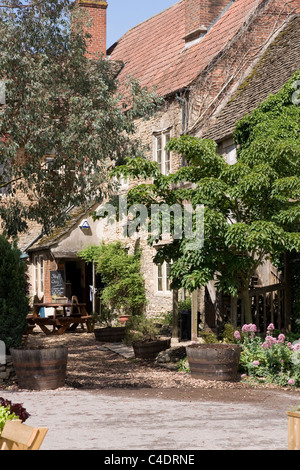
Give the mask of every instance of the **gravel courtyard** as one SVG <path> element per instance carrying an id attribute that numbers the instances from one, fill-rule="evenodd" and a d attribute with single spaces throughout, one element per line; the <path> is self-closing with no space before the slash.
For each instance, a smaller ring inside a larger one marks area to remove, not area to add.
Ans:
<path id="1" fill-rule="evenodd" d="M 79 332 L 66 334 L 60 337 L 47 337 L 40 332 L 30 336 L 29 344 L 39 345 L 51 343 L 68 346 L 69 352 L 66 386 L 62 389 L 40 392 L 20 390 L 15 383 L 0 391 L 0 395 L 15 402 L 22 402 L 31 415 L 27 423 L 50 428 L 41 449 L 58 450 L 88 449 L 93 450 L 194 450 L 287 450 L 287 419 L 286 412 L 300 404 L 300 390 L 295 391 L 273 387 L 254 387 L 240 383 L 207 382 L 193 379 L 186 373 L 169 370 L 149 363 L 125 358 L 96 342 L 93 334 Z"/>

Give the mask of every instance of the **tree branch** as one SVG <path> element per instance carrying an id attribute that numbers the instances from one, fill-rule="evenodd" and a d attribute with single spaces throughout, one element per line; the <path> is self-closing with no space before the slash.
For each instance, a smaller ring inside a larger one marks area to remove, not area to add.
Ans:
<path id="1" fill-rule="evenodd" d="M 43 1 L 38 1 L 40 2 L 32 2 L 26 5 L 19 4 L 5 5 L 1 5 L 0 3 L 0 8 L 9 8 L 13 9 L 18 8 L 20 9 L 31 8 L 35 6 L 37 6 L 43 3 Z"/>

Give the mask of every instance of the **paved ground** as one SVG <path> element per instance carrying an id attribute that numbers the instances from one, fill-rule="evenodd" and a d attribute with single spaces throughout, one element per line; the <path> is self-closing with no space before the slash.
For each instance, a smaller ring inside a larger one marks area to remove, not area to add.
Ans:
<path id="1" fill-rule="evenodd" d="M 0 395 L 14 402 L 21 402 L 31 415 L 27 423 L 38 426 L 47 426 L 49 430 L 42 446 L 42 450 L 102 450 L 109 455 L 114 451 L 162 451 L 241 450 L 287 450 L 288 429 L 286 412 L 300 405 L 300 391 L 250 387 L 240 383 L 228 384 L 193 380 L 186 374 L 170 371 L 136 361 L 124 356 L 129 351 L 114 351 L 112 347 L 103 347 L 96 344 L 92 334 L 62 335 L 59 340 L 37 335 L 34 339 L 40 343 L 58 342 L 69 346 L 68 374 L 65 388 L 53 391 L 31 392 L 13 386 L 9 389 L 0 390 Z"/>
<path id="2" fill-rule="evenodd" d="M 49 427 L 42 449 L 47 450 L 173 450 L 179 451 L 188 450 L 287 450 L 287 421 L 286 412 L 291 406 L 299 403 L 299 396 L 288 393 L 257 391 L 257 403 L 254 398 L 242 402 L 236 401 L 234 393 L 231 400 L 222 401 L 222 393 L 219 401 L 207 400 L 199 401 L 195 395 L 181 400 L 179 391 L 176 399 L 170 399 L 167 392 L 160 394 L 159 390 L 153 391 L 143 390 L 137 391 L 119 391 L 113 390 L 104 392 L 69 390 L 34 392 L 5 392 L 5 396 L 12 401 L 22 402 L 26 408 L 32 415 L 27 422 L 29 424 Z"/>

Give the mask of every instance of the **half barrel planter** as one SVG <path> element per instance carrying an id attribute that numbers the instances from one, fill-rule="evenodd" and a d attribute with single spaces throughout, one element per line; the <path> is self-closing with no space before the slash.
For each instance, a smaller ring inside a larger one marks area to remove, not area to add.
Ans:
<path id="1" fill-rule="evenodd" d="M 59 388 L 65 386 L 66 373 L 67 367 L 68 351 L 68 347 L 53 347 L 55 348 L 27 349 L 11 349 L 12 360 L 18 384 L 20 388 L 32 390 L 50 390 Z"/>
<path id="2" fill-rule="evenodd" d="M 241 350 L 239 345 L 220 343 L 215 343 L 211 344 L 194 344 L 187 346 L 186 350 L 192 378 L 205 380 L 218 381 L 236 381 L 237 379 Z"/>
<path id="3" fill-rule="evenodd" d="M 107 343 L 118 343 L 122 342 L 125 337 L 125 327 L 109 327 L 105 328 L 96 328 L 94 329 L 94 333 L 96 341 Z"/>
<path id="4" fill-rule="evenodd" d="M 133 343 L 133 347 L 134 353 L 136 358 L 147 360 L 155 360 L 156 356 L 162 351 L 169 349 L 171 344 L 171 338 L 167 338 L 165 339 L 161 339 L 150 341 L 138 341 Z"/>

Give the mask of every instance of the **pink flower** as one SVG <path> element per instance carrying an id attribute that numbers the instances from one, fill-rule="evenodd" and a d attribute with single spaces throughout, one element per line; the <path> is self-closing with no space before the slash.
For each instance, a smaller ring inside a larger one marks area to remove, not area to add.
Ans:
<path id="1" fill-rule="evenodd" d="M 277 342 L 276 338 L 273 338 L 275 337 L 268 335 L 270 336 L 266 336 L 265 341 L 262 345 L 263 348 L 270 348 L 273 346 L 271 345 L 277 344 Z"/>
<path id="2" fill-rule="evenodd" d="M 280 343 L 284 343 L 285 339 L 285 335 L 284 334 L 280 334 L 278 337 L 278 342 Z"/>
<path id="3" fill-rule="evenodd" d="M 267 329 L 267 332 L 270 332 L 275 330 L 275 328 L 274 324 L 270 323 Z"/>
<path id="4" fill-rule="evenodd" d="M 288 384 L 289 385 L 294 385 L 295 383 L 294 379 L 289 379 Z"/>
<path id="5" fill-rule="evenodd" d="M 253 361 L 253 365 L 258 366 L 260 365 L 260 362 L 258 360 L 254 360 L 256 361 Z"/>
<path id="6" fill-rule="evenodd" d="M 237 329 L 234 333 L 234 337 L 237 341 L 241 340 L 241 336 L 238 330 Z"/>
<path id="7" fill-rule="evenodd" d="M 257 328 L 255 324 L 244 324 L 242 328 L 242 332 L 246 334 L 250 334 L 251 337 L 255 337 L 254 336 L 257 330 Z"/>

